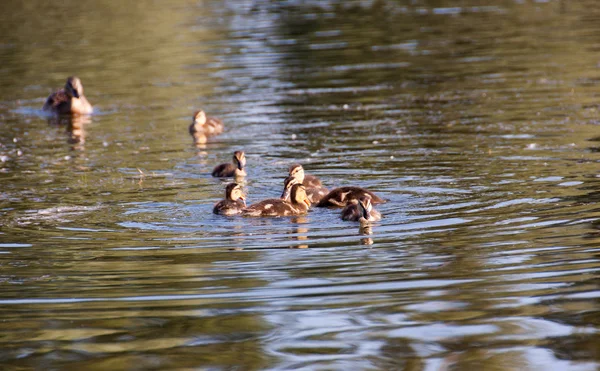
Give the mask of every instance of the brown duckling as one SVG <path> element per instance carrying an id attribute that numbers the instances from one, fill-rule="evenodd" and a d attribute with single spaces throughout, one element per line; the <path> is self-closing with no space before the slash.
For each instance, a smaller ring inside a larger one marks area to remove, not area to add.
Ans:
<path id="1" fill-rule="evenodd" d="M 305 186 L 305 190 L 308 198 L 311 204 L 315 204 L 319 202 L 328 192 L 326 188 L 322 187 L 309 187 Z M 293 176 L 288 176 L 284 181 L 284 191 L 281 196 L 281 199 L 288 201 L 290 196 L 291 185 L 296 184 L 302 184 L 301 180 Z"/>
<path id="2" fill-rule="evenodd" d="M 245 153 L 242 151 L 235 151 L 233 157 L 233 162 L 221 164 L 217 166 L 213 169 L 212 176 L 215 177 L 242 177 L 247 175 L 244 169 L 246 162 Z"/>
<path id="3" fill-rule="evenodd" d="M 248 207 L 242 211 L 242 215 L 253 216 L 273 216 L 271 217 L 298 215 L 306 214 L 311 204 L 307 197 L 304 186 L 300 184 L 292 184 L 290 191 L 290 201 L 285 201 L 281 199 L 267 199 L 259 202 Z"/>
<path id="4" fill-rule="evenodd" d="M 322 187 L 321 181 L 316 177 L 311 175 L 305 174 L 303 167 L 299 164 L 292 164 L 289 168 L 289 176 L 293 176 L 297 178 L 305 187 Z"/>
<path id="5" fill-rule="evenodd" d="M 224 215 L 228 216 L 233 215 L 240 214 L 246 206 L 245 197 L 242 190 L 241 185 L 235 183 L 231 183 L 227 185 L 225 192 L 225 199 L 220 201 L 214 206 L 213 211 L 214 214 Z"/>
<path id="6" fill-rule="evenodd" d="M 349 204 L 353 200 L 357 200 L 361 197 L 369 197 L 374 205 L 387 202 L 370 191 L 359 187 L 349 186 L 334 189 L 321 199 L 321 201 L 315 206 L 320 207 L 327 207 L 331 206 L 338 207 L 343 207 Z"/>
<path id="7" fill-rule="evenodd" d="M 93 112 L 93 108 L 84 95 L 82 83 L 78 77 L 72 76 L 67 79 L 67 80 L 64 88 L 52 93 L 47 99 L 42 109 L 57 114 L 90 114 Z"/>
<path id="8" fill-rule="evenodd" d="M 201 144 L 206 142 L 208 136 L 216 135 L 222 133 L 224 129 L 223 122 L 217 118 L 207 117 L 204 111 L 201 110 L 194 113 L 193 120 L 192 124 L 189 127 L 189 133 L 193 137 L 195 142 Z"/>
<path id="9" fill-rule="evenodd" d="M 284 189 L 282 194 L 279 199 L 290 202 L 291 189 L 293 185 L 298 184 L 302 184 L 298 179 L 292 176 L 288 176 L 284 181 Z"/>
<path id="10" fill-rule="evenodd" d="M 310 175 L 305 175 L 302 165 L 298 164 L 294 164 L 289 167 L 289 175 L 296 178 L 300 184 L 303 184 L 306 188 L 306 192 L 310 201 L 315 204 L 317 203 L 329 192 L 327 188 L 323 187 L 321 181 L 317 177 Z"/>
<path id="11" fill-rule="evenodd" d="M 381 220 L 381 213 L 373 208 L 371 201 L 371 198 L 363 196 L 356 200 L 352 200 L 342 211 L 341 216 L 342 220 L 349 221 L 357 221 L 361 222 L 361 224 L 373 221 L 377 221 Z"/>

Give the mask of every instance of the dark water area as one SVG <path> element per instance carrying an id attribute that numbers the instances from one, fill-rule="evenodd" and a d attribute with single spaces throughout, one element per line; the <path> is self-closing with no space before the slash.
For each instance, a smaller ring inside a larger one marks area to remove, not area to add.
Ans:
<path id="1" fill-rule="evenodd" d="M 597 370 L 600 366 L 600 111 L 600 9 L 594 1 L 285 1 L 42 2 L 9 0 L 0 4 L 0 316 L 0 369 L 13 370 L 369 369 L 374 370 Z M 239 149 L 246 151 L 248 170 L 244 185 L 250 203 L 279 195 L 289 165 L 297 161 L 329 187 L 356 185 L 369 188 L 389 201 L 376 207 L 384 216 L 366 235 L 357 223 L 341 221 L 338 210 L 313 208 L 306 216 L 286 218 L 221 217 L 211 214 L 228 181 L 212 178 L 209 172 Z M 46 97 L 71 75 L 79 76 L 96 111 L 93 116 L 55 122 L 40 111 Z M 225 121 L 225 132 L 202 146 L 194 146 L 187 130 L 193 112 L 201 108 Z"/>

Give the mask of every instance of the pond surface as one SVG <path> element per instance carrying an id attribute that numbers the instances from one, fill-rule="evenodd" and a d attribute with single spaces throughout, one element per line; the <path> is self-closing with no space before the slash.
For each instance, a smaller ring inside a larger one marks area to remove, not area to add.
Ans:
<path id="1" fill-rule="evenodd" d="M 4 369 L 117 370 L 221 369 L 596 370 L 600 367 L 600 113 L 600 12 L 595 1 L 470 1 L 231 1 L 77 2 L 9 1 L 0 5 L 0 299 L 0 362 Z M 209 172 L 239 149 L 246 150 L 249 174 L 244 183 L 249 203 L 279 195 L 289 165 L 297 161 L 329 187 L 359 184 L 389 200 L 376 208 L 385 216 L 367 236 L 356 223 L 340 221 L 339 210 L 312 209 L 307 216 L 292 218 L 219 217 L 210 213 L 229 180 L 212 179 Z M 90 118 L 55 123 L 40 111 L 47 94 L 63 85 L 68 75 L 79 75 L 96 113 Z M 225 122 L 225 133 L 196 148 L 187 131 L 193 111 L 202 108 Z"/>

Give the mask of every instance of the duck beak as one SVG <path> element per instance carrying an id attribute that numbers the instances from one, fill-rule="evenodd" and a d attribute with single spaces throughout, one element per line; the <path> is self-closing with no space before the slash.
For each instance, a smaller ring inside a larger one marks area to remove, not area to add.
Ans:
<path id="1" fill-rule="evenodd" d="M 68 84 L 65 90 L 67 90 L 76 98 L 80 98 L 80 96 L 78 92 L 73 86 L 71 83 L 68 83 Z"/>
<path id="2" fill-rule="evenodd" d="M 364 209 L 363 214 L 364 219 L 369 220 L 371 216 L 370 211 L 369 211 L 366 209 Z"/>

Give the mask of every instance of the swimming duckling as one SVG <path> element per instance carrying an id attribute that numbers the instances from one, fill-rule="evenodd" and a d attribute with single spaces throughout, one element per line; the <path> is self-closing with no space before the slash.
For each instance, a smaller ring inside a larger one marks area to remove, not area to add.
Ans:
<path id="1" fill-rule="evenodd" d="M 300 184 L 292 184 L 290 191 L 290 196 L 291 202 L 280 199 L 267 199 L 259 202 L 248 207 L 242 211 L 242 215 L 253 216 L 273 216 L 271 217 L 282 216 L 299 215 L 306 214 L 311 204 L 307 197 L 304 186 Z"/>
<path id="2" fill-rule="evenodd" d="M 373 221 L 377 221 L 381 220 L 381 213 L 373 208 L 370 197 L 361 196 L 358 200 L 354 200 L 350 203 L 342 210 L 341 215 L 342 220 L 349 221 L 358 221 L 362 224 Z"/>
<path id="3" fill-rule="evenodd" d="M 305 190 L 308 198 L 311 203 L 318 203 L 321 198 L 327 194 L 327 190 L 323 187 L 306 187 L 305 185 Z M 296 184 L 302 184 L 301 180 L 293 176 L 288 176 L 284 181 L 284 191 L 281 196 L 281 199 L 289 201 L 291 185 Z"/>
<path id="4" fill-rule="evenodd" d="M 233 156 L 233 162 L 221 164 L 217 166 L 213 169 L 212 176 L 215 177 L 241 177 L 247 175 L 244 169 L 246 162 L 245 153 L 242 151 L 236 151 Z"/>
<path id="5" fill-rule="evenodd" d="M 214 206 L 213 211 L 214 214 L 225 215 L 227 216 L 234 215 L 241 213 L 242 209 L 246 207 L 245 198 L 240 184 L 235 183 L 231 183 L 227 185 L 225 192 L 225 199 L 220 201 Z"/>
<path id="6" fill-rule="evenodd" d="M 204 111 L 201 110 L 194 113 L 193 120 L 192 124 L 189 127 L 189 133 L 193 137 L 195 142 L 201 144 L 206 142 L 208 136 L 216 135 L 222 133 L 224 129 L 223 122 L 217 118 L 207 117 Z"/>
<path id="7" fill-rule="evenodd" d="M 322 187 L 322 183 L 317 177 L 310 175 L 305 174 L 303 167 L 299 164 L 292 164 L 289 168 L 289 175 L 295 177 L 300 180 L 301 183 L 306 187 Z"/>
<path id="8" fill-rule="evenodd" d="M 94 109 L 83 94 L 83 87 L 79 78 L 71 75 L 67 80 L 64 88 L 52 93 L 47 99 L 42 109 L 57 114 L 91 114 Z"/>
<path id="9" fill-rule="evenodd" d="M 327 206 L 344 207 L 354 200 L 357 200 L 361 197 L 369 197 L 374 205 L 387 202 L 370 191 L 359 187 L 348 186 L 344 187 L 336 188 L 331 191 L 324 197 L 321 200 L 316 206 L 319 207 L 329 207 Z"/>
<path id="10" fill-rule="evenodd" d="M 293 185 L 298 184 L 302 184 L 296 177 L 292 176 L 288 176 L 284 181 L 284 189 L 282 194 L 279 199 L 290 202 L 291 189 Z"/>
<path id="11" fill-rule="evenodd" d="M 298 164 L 294 164 L 289 167 L 289 175 L 296 178 L 299 182 L 305 186 L 307 195 L 311 203 L 317 203 L 329 192 L 327 188 L 323 187 L 321 181 L 317 177 L 310 175 L 305 175 L 302 165 Z"/>

